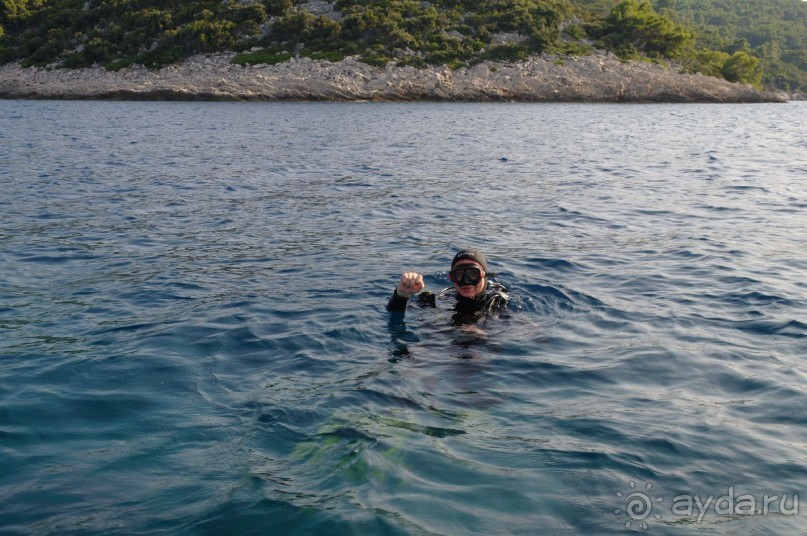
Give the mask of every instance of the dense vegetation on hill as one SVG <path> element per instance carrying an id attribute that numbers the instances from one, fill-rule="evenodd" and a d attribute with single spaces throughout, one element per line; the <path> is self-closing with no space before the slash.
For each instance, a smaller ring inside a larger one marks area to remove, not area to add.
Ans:
<path id="1" fill-rule="evenodd" d="M 675 19 L 694 28 L 698 36 L 697 43 L 700 47 L 732 53 L 742 51 L 759 58 L 763 67 L 763 82 L 766 86 L 784 89 L 807 91 L 807 2 L 795 0 L 762 1 L 756 0 L 676 0 L 672 5 L 672 14 Z"/>
<path id="2" fill-rule="evenodd" d="M 241 52 L 234 60 L 241 63 L 275 63 L 297 55 L 336 60 L 347 55 L 358 55 L 367 63 L 382 64 L 389 62 L 419 66 L 431 64 L 468 65 L 487 59 L 516 61 L 538 53 L 585 54 L 597 47 L 611 50 L 623 58 L 673 63 L 688 71 L 698 71 L 738 81 L 792 90 L 807 89 L 807 3 L 796 0 L 656 0 L 654 5 L 648 0 L 345 0 L 306 2 L 295 0 L 197 0 L 178 2 L 171 0 L 0 0 L 0 64 L 22 59 L 24 65 L 53 66 L 72 68 L 99 64 L 115 70 L 137 62 L 153 68 L 172 63 L 193 54 L 229 50 Z"/>
<path id="3" fill-rule="evenodd" d="M 749 57 L 758 59 L 761 67 L 763 86 L 802 92 L 807 90 L 807 2 L 798 0 L 654 0 L 653 4 L 659 13 L 687 27 L 696 34 L 695 49 L 690 69 L 696 69 L 698 62 L 710 57 L 718 58 L 744 51 Z M 605 16 L 613 8 L 614 0 L 575 0 L 598 16 Z M 701 69 L 708 74 L 716 73 Z"/>

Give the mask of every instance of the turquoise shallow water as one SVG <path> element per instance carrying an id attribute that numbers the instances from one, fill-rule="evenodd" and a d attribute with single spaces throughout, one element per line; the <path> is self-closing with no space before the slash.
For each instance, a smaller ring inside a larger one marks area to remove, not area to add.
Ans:
<path id="1" fill-rule="evenodd" d="M 807 105 L 589 105 L 149 103 L 0 101 L 0 534 L 626 534 L 803 534 L 807 526 L 800 499 L 807 484 L 807 232 L 807 138 L 803 134 Z M 511 312 L 469 331 L 452 327 L 439 311 L 411 310 L 403 323 L 383 310 L 401 270 L 419 269 L 432 290 L 448 286 L 446 270 L 456 247 L 479 245 L 514 298 Z"/>

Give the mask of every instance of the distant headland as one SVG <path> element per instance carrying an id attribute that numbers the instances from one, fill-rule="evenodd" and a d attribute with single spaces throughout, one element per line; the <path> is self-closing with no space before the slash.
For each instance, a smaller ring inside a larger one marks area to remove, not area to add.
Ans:
<path id="1" fill-rule="evenodd" d="M 790 0 L 734 0 L 729 4 L 715 0 L 349 0 L 156 0 L 145 2 L 52 0 L 8 0 L 0 3 L 0 98 L 61 99 L 404 101 L 636 102 L 779 102 L 803 98 L 807 82 L 805 47 L 807 4 Z"/>

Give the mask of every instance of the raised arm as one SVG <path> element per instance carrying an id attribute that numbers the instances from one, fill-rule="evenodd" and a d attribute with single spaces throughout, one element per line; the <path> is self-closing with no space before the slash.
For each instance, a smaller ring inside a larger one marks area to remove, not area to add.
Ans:
<path id="1" fill-rule="evenodd" d="M 405 272 L 401 277 L 399 283 L 387 305 L 388 311 L 405 311 L 409 297 L 422 291 L 425 287 L 422 275 L 415 272 Z"/>

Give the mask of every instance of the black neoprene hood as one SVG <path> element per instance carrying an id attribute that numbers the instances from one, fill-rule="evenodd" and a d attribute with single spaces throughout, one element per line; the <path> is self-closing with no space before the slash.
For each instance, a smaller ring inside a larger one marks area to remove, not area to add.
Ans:
<path id="1" fill-rule="evenodd" d="M 458 261 L 465 260 L 471 260 L 475 262 L 480 265 L 485 272 L 487 272 L 487 263 L 486 256 L 480 250 L 475 249 L 473 250 L 462 250 L 455 255 L 452 261 L 451 268 L 452 266 L 452 270 Z"/>

